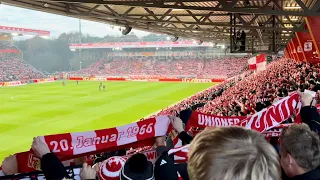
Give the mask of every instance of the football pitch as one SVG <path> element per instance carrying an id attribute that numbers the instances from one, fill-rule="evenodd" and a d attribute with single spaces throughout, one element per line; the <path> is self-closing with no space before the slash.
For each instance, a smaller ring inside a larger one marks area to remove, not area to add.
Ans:
<path id="1" fill-rule="evenodd" d="M 184 83 L 162 82 L 104 82 L 107 88 L 107 91 L 99 91 L 99 82 L 90 82 L 80 81 L 78 85 L 73 81 L 67 81 L 67 85 L 62 87 L 61 82 L 39 84 L 33 84 L 22 86 L 0 88 L 0 164 L 3 158 L 11 154 L 28 150 L 30 148 L 33 137 L 41 135 L 84 131 L 107 128 L 127 124 L 140 119 L 169 106 L 195 93 L 214 85 L 214 83 Z"/>

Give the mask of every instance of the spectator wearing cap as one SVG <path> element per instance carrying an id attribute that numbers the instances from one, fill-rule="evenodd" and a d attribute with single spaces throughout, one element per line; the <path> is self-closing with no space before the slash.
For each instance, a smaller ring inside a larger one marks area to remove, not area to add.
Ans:
<path id="1" fill-rule="evenodd" d="M 207 128 L 196 136 L 192 142 L 189 150 L 188 173 L 191 180 L 280 180 L 280 166 L 278 156 L 271 144 L 267 142 L 263 136 L 257 132 L 239 127 L 221 127 L 219 128 Z"/>
<path id="2" fill-rule="evenodd" d="M 319 137 L 316 133 L 311 131 L 309 127 L 305 124 L 293 124 L 288 128 L 283 130 L 280 136 L 280 159 L 281 165 L 284 171 L 288 177 L 292 180 L 320 180 L 320 168 L 319 170 L 320 162 L 320 142 Z"/>
<path id="3" fill-rule="evenodd" d="M 99 168 L 98 175 L 100 180 L 119 180 L 120 178 L 121 169 L 122 169 L 126 161 L 127 160 L 120 156 L 113 156 L 115 157 L 111 157 L 104 161 L 100 164 L 98 164 Z"/>
<path id="4" fill-rule="evenodd" d="M 121 169 L 120 178 L 122 180 L 153 180 L 154 178 L 154 167 L 152 163 L 153 162 L 148 161 L 147 157 L 144 154 L 138 153 L 129 158 L 124 165 L 125 166 Z"/>

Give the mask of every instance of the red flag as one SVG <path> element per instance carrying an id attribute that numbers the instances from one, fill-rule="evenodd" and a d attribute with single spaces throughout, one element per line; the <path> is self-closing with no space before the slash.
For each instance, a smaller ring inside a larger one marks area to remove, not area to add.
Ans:
<path id="1" fill-rule="evenodd" d="M 313 42 L 311 36 L 309 32 L 296 32 L 297 38 L 300 45 L 302 49 L 304 57 L 304 60 L 308 61 L 313 63 L 317 61 L 318 55 L 314 52 L 316 52 L 314 43 Z"/>
<path id="2" fill-rule="evenodd" d="M 255 56 L 251 58 L 248 60 L 249 68 L 251 69 L 260 71 L 265 69 L 266 67 L 266 54 L 262 54 Z"/>
<path id="3" fill-rule="evenodd" d="M 312 38 L 316 49 L 318 53 L 319 56 L 320 52 L 320 32 L 319 34 L 320 28 L 320 17 L 318 16 L 309 16 L 307 17 L 306 18 L 306 22 L 308 26 L 309 32 L 310 30 L 310 34 Z"/>

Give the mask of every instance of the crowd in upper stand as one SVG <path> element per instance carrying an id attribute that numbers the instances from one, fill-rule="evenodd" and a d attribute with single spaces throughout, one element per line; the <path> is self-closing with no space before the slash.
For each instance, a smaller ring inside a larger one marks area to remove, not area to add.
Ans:
<path id="1" fill-rule="evenodd" d="M 5 82 L 23 80 L 36 79 L 40 78 L 44 78 L 44 77 L 41 73 L 25 62 L 19 58 L 18 57 L 6 58 L 6 60 L 1 60 L 1 56 L 0 58 L 0 82 Z"/>
<path id="2" fill-rule="evenodd" d="M 199 93 L 171 107 L 166 108 L 159 112 L 159 115 L 166 114 L 177 114 L 182 110 L 190 108 L 201 112 L 223 116 L 245 116 L 253 114 L 272 104 L 274 101 L 286 96 L 292 92 L 298 90 L 302 91 L 306 89 L 314 90 L 315 91 L 320 90 L 320 77 L 319 79 L 320 67 L 318 64 L 314 65 L 283 59 L 270 63 L 267 70 L 257 73 L 247 72 L 230 80 Z"/>
<path id="3" fill-rule="evenodd" d="M 7 53 L 3 52 L 2 54 L 0 51 L 0 82 L 6 82 L 22 80 L 28 80 L 33 79 L 44 78 L 43 74 L 39 73 L 41 72 L 39 71 L 34 68 L 29 64 L 22 60 L 17 53 Z M 0 44 L 0 50 L 3 49 L 15 49 L 15 47 L 6 45 L 1 43 Z"/>
<path id="4" fill-rule="evenodd" d="M 142 60 L 137 58 L 137 60 L 129 59 L 131 60 L 121 60 L 119 59 L 111 61 L 111 62 L 104 59 L 101 59 L 87 67 L 82 69 L 75 73 L 86 75 L 117 75 L 115 76 L 124 75 L 164 75 L 168 76 L 172 75 L 185 76 L 210 77 L 218 76 L 223 77 L 231 77 L 237 74 L 243 70 L 247 67 L 247 58 L 223 58 L 208 60 L 193 59 L 173 60 L 152 60 L 155 58 L 151 57 L 151 58 Z"/>

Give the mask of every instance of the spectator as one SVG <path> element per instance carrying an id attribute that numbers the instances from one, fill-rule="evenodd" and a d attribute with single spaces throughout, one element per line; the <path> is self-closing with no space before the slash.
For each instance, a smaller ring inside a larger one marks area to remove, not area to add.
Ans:
<path id="1" fill-rule="evenodd" d="M 320 180 L 320 168 L 319 170 L 320 162 L 320 142 L 319 137 L 316 133 L 312 132 L 308 126 L 304 124 L 294 124 L 288 128 L 283 130 L 280 137 L 280 149 L 281 165 L 283 169 L 287 176 L 293 180 Z"/>
<path id="2" fill-rule="evenodd" d="M 11 155 L 7 157 L 6 157 L 2 163 L 2 170 L 5 176 L 6 175 L 13 175 L 18 173 L 18 167 L 17 160 L 15 155 Z"/>
<path id="3" fill-rule="evenodd" d="M 104 179 L 109 180 L 119 180 L 120 178 L 121 169 L 122 169 L 126 161 L 125 159 L 120 156 L 113 156 L 115 157 L 110 157 L 110 158 L 104 161 L 99 165 L 98 166 L 100 167 L 99 172 L 99 179 L 104 180 Z"/>
<path id="4" fill-rule="evenodd" d="M 197 135 L 191 144 L 189 152 L 188 171 L 191 180 L 251 180 L 263 179 L 266 180 L 280 180 L 280 166 L 278 157 L 274 149 L 265 139 L 262 135 L 257 132 L 239 127 L 222 127 L 213 129 L 211 128 L 206 129 Z"/>
<path id="5" fill-rule="evenodd" d="M 63 164 L 60 161 L 55 155 L 54 153 L 51 153 L 48 147 L 45 143 L 41 141 L 39 137 L 33 139 L 32 148 L 38 158 L 39 157 L 41 160 L 41 169 L 43 172 L 47 180 L 48 179 L 58 179 L 69 178 L 68 174 L 67 173 L 64 168 Z M 88 171 L 87 168 L 88 167 L 84 165 L 86 172 Z"/>
<path id="6" fill-rule="evenodd" d="M 307 93 L 303 93 L 299 92 L 299 94 L 301 98 L 302 108 L 300 114 L 302 122 L 306 123 L 310 128 L 311 130 L 317 132 L 320 136 L 320 116 L 316 107 L 315 108 L 316 102 L 316 101 L 311 95 Z"/>
<path id="7" fill-rule="evenodd" d="M 180 76 L 192 76 L 200 78 L 224 78 L 231 77 L 238 74 L 241 71 L 246 68 L 246 64 L 247 58 L 223 58 L 208 60 L 193 58 L 188 58 L 173 60 L 153 60 L 153 56 L 147 59 L 138 58 L 138 56 L 136 60 L 128 59 L 123 60 L 121 59 L 116 59 L 112 61 L 109 61 L 105 59 L 101 59 L 92 64 L 86 68 L 81 69 L 81 70 L 74 73 L 79 75 L 96 75 L 125 76 L 133 76 L 138 78 L 142 76 L 147 77 L 153 76 L 162 77 L 165 75 L 166 77 L 173 76 L 175 77 Z"/>
<path id="8" fill-rule="evenodd" d="M 154 179 L 154 168 L 152 162 L 148 161 L 146 156 L 143 154 L 137 153 L 129 158 L 126 162 L 124 166 L 121 171 L 121 180 L 150 180 Z"/>

